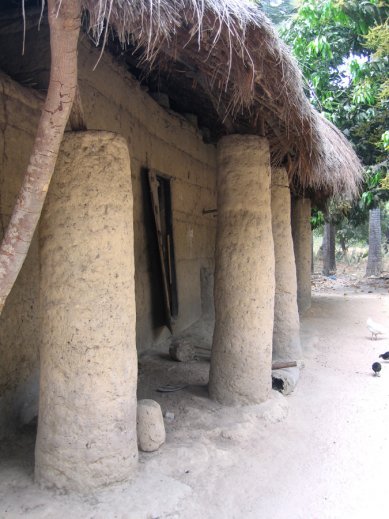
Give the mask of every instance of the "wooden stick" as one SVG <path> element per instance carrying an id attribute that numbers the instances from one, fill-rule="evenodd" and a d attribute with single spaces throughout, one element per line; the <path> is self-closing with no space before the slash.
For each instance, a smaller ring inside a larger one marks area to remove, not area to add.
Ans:
<path id="1" fill-rule="evenodd" d="M 292 367 L 297 367 L 297 362 L 295 361 L 290 361 L 288 362 L 274 362 L 272 365 L 272 370 L 274 370 Z"/>

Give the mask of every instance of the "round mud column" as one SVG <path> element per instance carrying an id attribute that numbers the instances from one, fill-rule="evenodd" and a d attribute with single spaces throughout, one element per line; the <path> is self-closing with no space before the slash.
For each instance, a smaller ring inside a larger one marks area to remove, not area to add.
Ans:
<path id="1" fill-rule="evenodd" d="M 310 308 L 311 304 L 311 263 L 312 259 L 311 244 L 311 226 L 310 222 L 311 214 L 311 201 L 306 198 L 293 199 L 292 206 L 292 231 L 296 266 L 297 282 L 297 295 L 298 307 L 300 314 Z"/>
<path id="2" fill-rule="evenodd" d="M 137 362 L 135 339 L 134 252 L 133 237 L 133 205 L 130 162 L 126 141 L 122 138 L 109 132 L 78 132 L 65 135 L 41 222 L 41 275 L 42 333 L 39 418 L 36 448 L 35 477 L 41 485 L 82 492 L 126 480 L 133 475 L 137 464 L 136 408 Z"/>
<path id="3" fill-rule="evenodd" d="M 275 278 L 276 282 L 275 293 L 273 341 L 273 360 L 295 360 L 300 359 L 302 355 L 299 331 L 299 318 L 297 302 L 297 289 L 296 270 L 291 227 L 291 204 L 290 191 L 287 173 L 284 168 L 274 168 L 272 172 L 271 199 L 272 220 L 275 260 Z"/>
<path id="4" fill-rule="evenodd" d="M 225 405 L 260 403 L 268 398 L 271 387 L 271 366 L 274 305 L 274 252 L 271 223 L 270 173 L 269 148 L 267 140 L 256 136 L 242 135 L 231 135 L 221 139 L 218 146 L 218 216 L 215 259 L 215 321 L 209 387 L 210 396 Z"/>

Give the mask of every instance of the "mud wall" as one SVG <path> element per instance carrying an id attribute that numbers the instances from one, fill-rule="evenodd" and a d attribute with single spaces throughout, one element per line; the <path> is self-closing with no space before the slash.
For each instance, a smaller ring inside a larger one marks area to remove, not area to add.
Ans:
<path id="1" fill-rule="evenodd" d="M 26 260 L 0 318 L 0 437 L 7 432 L 15 421 L 28 422 L 37 410 L 36 405 L 38 354 L 38 345 L 40 341 L 39 282 L 39 253 L 37 235 L 33 240 Z M 21 87 L 0 73 L 0 239 L 8 223 L 16 196 L 21 184 L 24 171 L 27 165 L 34 138 L 36 124 L 40 111 L 40 98 L 37 93 Z"/>
<path id="2" fill-rule="evenodd" d="M 134 198 L 134 222 L 137 322 L 137 344 L 139 350 L 146 349 L 168 333 L 166 327 L 158 327 L 158 294 L 152 293 L 156 282 L 156 272 L 155 257 L 150 257 L 150 242 L 152 238 L 152 218 L 148 205 L 148 194 L 145 168 L 155 169 L 171 178 L 173 221 L 179 307 L 176 331 L 182 330 L 201 316 L 201 296 L 200 271 L 202 267 L 212 268 L 213 263 L 216 222 L 212 215 L 202 215 L 203 209 L 216 208 L 216 156 L 214 146 L 204 144 L 200 132 L 183 118 L 164 109 L 149 96 L 106 55 L 95 71 L 91 72 L 97 60 L 97 52 L 84 42 L 80 49 L 80 86 L 88 127 L 92 129 L 103 129 L 119 133 L 127 139 L 130 153 Z"/>
<path id="3" fill-rule="evenodd" d="M 151 247 L 153 239 L 153 222 L 149 204 L 145 169 L 152 168 L 171 178 L 173 219 L 179 307 L 176 332 L 183 329 L 201 317 L 202 305 L 200 273 L 203 268 L 212 272 L 216 221 L 212 214 L 202 215 L 203 209 L 216 208 L 216 155 L 214 146 L 204 144 L 198 129 L 181 116 L 159 106 L 126 71 L 106 54 L 94 72 L 93 68 L 98 58 L 98 51 L 85 40 L 81 40 L 79 59 L 79 83 L 88 128 L 117 132 L 126 139 L 130 152 L 134 203 L 135 278 L 138 350 L 146 350 L 170 334 L 160 321 L 162 299 L 158 289 L 158 267 Z M 0 170 L 2 227 L 6 225 L 28 160 L 38 119 L 42 95 L 37 92 L 46 87 L 49 67 L 48 34 L 47 28 L 27 27 L 25 57 L 19 54 L 21 38 L 20 23 L 16 22 L 0 32 L 0 68 L 19 83 L 35 87 L 27 89 L 1 75 L 0 85 Z M 1 408 L 8 409 L 12 406 L 3 394 L 9 390 L 13 402 L 19 389 L 25 400 L 24 382 L 36 393 L 36 379 L 34 375 L 38 362 L 39 330 L 39 251 L 37 239 L 34 239 L 28 259 L 7 303 L 1 320 L 0 337 L 0 395 L 0 415 L 7 415 Z M 24 404 L 18 403 L 15 413 L 19 415 Z"/>

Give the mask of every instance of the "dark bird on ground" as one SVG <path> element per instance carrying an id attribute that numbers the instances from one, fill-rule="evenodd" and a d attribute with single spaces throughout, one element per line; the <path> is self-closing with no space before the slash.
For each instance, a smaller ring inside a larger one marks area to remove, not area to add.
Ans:
<path id="1" fill-rule="evenodd" d="M 382 368 L 381 364 L 378 362 L 374 362 L 372 365 L 372 369 L 377 377 L 378 375 L 379 377 L 380 372 Z"/>
<path id="2" fill-rule="evenodd" d="M 389 351 L 388 351 L 384 353 L 380 355 L 379 354 L 379 358 L 382 358 L 384 360 L 389 360 Z"/>

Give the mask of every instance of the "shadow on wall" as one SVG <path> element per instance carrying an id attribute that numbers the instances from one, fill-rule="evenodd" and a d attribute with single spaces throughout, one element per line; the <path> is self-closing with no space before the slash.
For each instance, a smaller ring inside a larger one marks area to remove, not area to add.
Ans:
<path id="1" fill-rule="evenodd" d="M 16 390 L 9 391 L 3 394 L 0 398 L 0 439 L 12 433 L 17 429 L 28 427 L 35 427 L 37 422 L 39 399 L 39 369 L 36 369 L 28 378 L 25 382 L 19 385 Z"/>

